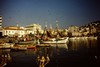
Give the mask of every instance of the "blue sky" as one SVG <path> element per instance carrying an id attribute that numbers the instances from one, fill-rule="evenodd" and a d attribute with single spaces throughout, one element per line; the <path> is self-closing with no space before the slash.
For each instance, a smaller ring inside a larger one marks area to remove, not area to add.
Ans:
<path id="1" fill-rule="evenodd" d="M 71 25 L 81 26 L 87 24 L 92 21 L 95 21 L 100 20 L 100 7 L 99 0 L 0 0 L 0 14 L 3 18 L 3 26 L 7 26 L 16 25 L 18 22 L 19 26 L 24 26 L 35 23 L 38 24 L 42 25 L 42 29 L 46 23 L 49 27 L 50 23 L 54 28 L 56 24 L 56 20 L 58 21 L 59 27 L 64 28 L 66 28 L 70 26 Z"/>

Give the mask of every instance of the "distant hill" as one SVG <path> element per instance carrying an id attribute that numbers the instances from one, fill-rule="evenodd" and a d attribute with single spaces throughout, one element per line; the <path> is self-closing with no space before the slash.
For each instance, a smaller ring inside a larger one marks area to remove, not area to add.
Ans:
<path id="1" fill-rule="evenodd" d="M 100 29 L 100 21 L 94 21 L 92 22 L 91 22 L 86 25 L 81 26 L 82 28 L 87 27 L 93 26 L 97 28 L 99 27 Z"/>

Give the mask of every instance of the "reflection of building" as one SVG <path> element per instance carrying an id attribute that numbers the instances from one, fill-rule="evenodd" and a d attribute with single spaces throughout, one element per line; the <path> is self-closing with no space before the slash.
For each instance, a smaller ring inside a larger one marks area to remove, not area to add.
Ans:
<path id="1" fill-rule="evenodd" d="M 49 55 L 50 53 L 49 52 L 50 48 L 37 48 L 37 57 L 36 61 L 39 67 L 45 67 L 50 61 Z"/>
<path id="2" fill-rule="evenodd" d="M 9 53 L 9 50 L 0 50 L 0 67 L 5 67 L 6 66 L 8 62 L 12 61 L 12 59 Z"/>
<path id="3" fill-rule="evenodd" d="M 45 65 L 47 65 L 49 63 L 50 59 L 48 55 L 46 57 L 42 56 L 43 57 L 38 56 L 37 59 L 37 61 L 36 61 L 39 66 L 40 67 L 45 67 Z"/>
<path id="4" fill-rule="evenodd" d="M 16 36 L 20 37 L 25 35 L 25 33 L 24 28 L 23 28 L 16 26 L 11 26 L 3 28 L 3 36 L 5 36 L 6 35 L 11 37 Z"/>

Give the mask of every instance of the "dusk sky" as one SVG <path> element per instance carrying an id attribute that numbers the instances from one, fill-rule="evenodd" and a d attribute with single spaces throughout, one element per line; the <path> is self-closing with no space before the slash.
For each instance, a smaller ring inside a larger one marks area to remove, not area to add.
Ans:
<path id="1" fill-rule="evenodd" d="M 87 24 L 92 21 L 95 21 L 100 20 L 100 4 L 99 0 L 0 0 L 0 16 L 4 17 L 3 18 L 3 26 L 10 26 L 14 25 L 19 24 L 19 26 L 24 26 L 35 23 L 38 24 L 42 25 L 42 28 L 44 28 L 45 24 L 49 25 L 51 24 L 55 29 L 56 23 L 56 19 L 58 22 L 59 27 L 64 28 L 66 28 L 70 26 L 71 25 L 81 26 Z"/>

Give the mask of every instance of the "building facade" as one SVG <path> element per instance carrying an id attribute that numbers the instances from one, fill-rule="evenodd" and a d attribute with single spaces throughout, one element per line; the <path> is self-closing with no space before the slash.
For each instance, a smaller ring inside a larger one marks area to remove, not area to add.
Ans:
<path id="1" fill-rule="evenodd" d="M 16 36 L 20 37 L 25 35 L 25 31 L 24 28 L 19 27 L 15 26 L 10 26 L 8 27 L 4 27 L 2 31 L 3 31 L 2 34 L 3 32 L 3 36 L 15 37 Z"/>
<path id="2" fill-rule="evenodd" d="M 28 34 L 32 33 L 33 34 L 37 34 L 37 30 L 40 32 L 38 33 L 43 33 L 43 31 L 41 27 L 41 25 L 37 24 L 32 24 L 25 27 L 25 33 Z"/>
<path id="3" fill-rule="evenodd" d="M 77 26 L 72 25 L 68 28 L 68 32 L 70 32 L 71 36 L 81 36 L 81 33 L 79 31 L 79 27 Z"/>
<path id="4" fill-rule="evenodd" d="M 0 16 L 0 36 L 2 36 L 2 16 Z"/>
<path id="5" fill-rule="evenodd" d="M 17 36 L 20 37 L 24 37 L 26 35 L 31 33 L 32 34 L 37 34 L 37 28 L 40 33 L 42 30 L 40 25 L 32 24 L 33 25 L 29 25 L 26 27 L 19 27 L 18 25 L 16 26 L 11 26 L 2 28 L 2 36 L 6 36 L 13 37 Z"/>

